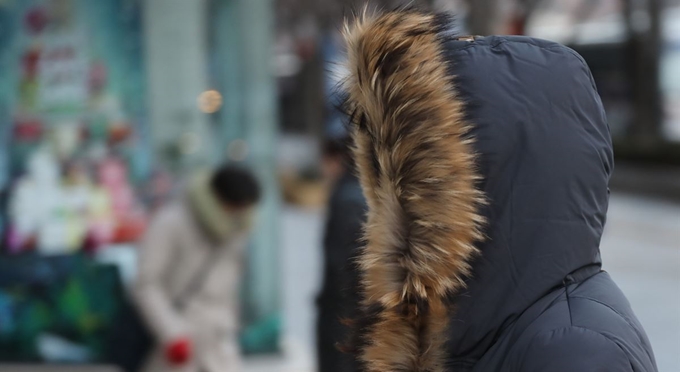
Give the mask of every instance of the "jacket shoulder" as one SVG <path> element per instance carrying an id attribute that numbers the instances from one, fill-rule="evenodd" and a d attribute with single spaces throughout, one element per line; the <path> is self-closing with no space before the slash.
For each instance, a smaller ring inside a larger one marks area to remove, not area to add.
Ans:
<path id="1" fill-rule="evenodd" d="M 523 333 L 518 342 L 513 364 L 517 365 L 519 371 L 592 371 L 590 370 L 652 372 L 657 370 L 650 344 L 642 327 L 633 312 L 626 298 L 607 273 L 602 272 L 581 283 L 568 286 L 563 295 L 539 316 Z"/>
<path id="2" fill-rule="evenodd" d="M 153 221 L 165 227 L 178 226 L 185 225 L 190 216 L 190 212 L 187 205 L 182 201 L 174 201 L 160 208 L 154 216 Z"/>
<path id="3" fill-rule="evenodd" d="M 587 328 L 575 326 L 566 327 L 544 331 L 536 334 L 528 345 L 524 356 L 519 362 L 518 371 L 534 372 L 543 371 L 563 372 L 572 371 L 640 371 L 634 369 L 624 348 L 613 339 L 606 335 Z"/>
<path id="4" fill-rule="evenodd" d="M 176 236 L 185 234 L 189 228 L 193 225 L 188 209 L 183 203 L 177 202 L 172 202 L 162 207 L 152 215 L 150 224 L 145 234 L 144 240 L 146 243 L 155 242 L 162 240 L 171 240 Z"/>
<path id="5" fill-rule="evenodd" d="M 568 297 L 571 319 L 571 323 L 575 326 L 586 328 L 607 336 L 618 343 L 626 353 L 630 359 L 635 371 L 657 371 L 656 364 L 651 345 L 642 325 L 639 321 L 624 294 L 606 272 L 602 272 L 588 280 L 570 292 Z"/>

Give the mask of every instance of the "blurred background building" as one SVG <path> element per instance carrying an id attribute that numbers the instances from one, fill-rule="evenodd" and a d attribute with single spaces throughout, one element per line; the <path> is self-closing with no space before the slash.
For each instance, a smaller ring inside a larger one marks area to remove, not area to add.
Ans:
<path id="1" fill-rule="evenodd" d="M 135 277 L 136 243 L 156 208 L 177 191 L 190 170 L 227 161 L 244 164 L 255 171 L 266 189 L 245 270 L 242 346 L 249 356 L 248 371 L 314 371 L 314 301 L 321 279 L 321 232 L 329 182 L 322 177 L 320 143 L 338 129 L 326 97 L 343 75 L 339 31 L 342 21 L 364 6 L 388 9 L 405 3 L 455 13 L 462 34 L 522 34 L 564 42 L 583 55 L 591 68 L 609 117 L 617 155 L 609 223 L 602 249 L 606 268 L 620 283 L 648 331 L 661 371 L 680 371 L 680 169 L 680 1 L 676 0 L 374 0 L 0 0 L 0 232 L 0 365 L 63 362 L 87 365 L 116 363 L 111 335 L 120 309 L 128 305 L 126 286 Z"/>

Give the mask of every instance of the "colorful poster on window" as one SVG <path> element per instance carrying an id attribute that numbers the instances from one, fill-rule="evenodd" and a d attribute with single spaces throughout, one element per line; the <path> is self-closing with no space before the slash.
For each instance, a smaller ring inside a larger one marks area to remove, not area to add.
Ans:
<path id="1" fill-rule="evenodd" d="M 81 32 L 74 31 L 52 34 L 44 39 L 38 63 L 38 110 L 45 112 L 57 112 L 61 111 L 76 112 L 84 109 L 89 97 L 88 80 L 90 69 L 90 63 L 87 53 L 87 45 L 85 37 Z"/>
<path id="2" fill-rule="evenodd" d="M 0 29 L 7 29 L 12 37 L 4 43 L 0 53 L 8 68 L 0 70 L 0 85 L 11 103 L 4 118 L 11 128 L 8 134 L 9 187 L 4 234 L 5 251 L 11 253 L 34 251 L 44 254 L 62 254 L 85 250 L 96 250 L 114 243 L 134 242 L 143 232 L 146 219 L 142 176 L 139 171 L 140 149 L 145 148 L 144 139 L 143 85 L 139 2 L 111 0 L 93 2 L 80 0 L 28 0 L 0 5 L 6 22 Z"/>

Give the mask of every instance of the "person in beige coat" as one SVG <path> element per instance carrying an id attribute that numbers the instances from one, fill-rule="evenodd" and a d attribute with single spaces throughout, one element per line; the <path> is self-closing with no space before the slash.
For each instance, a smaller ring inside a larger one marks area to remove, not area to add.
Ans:
<path id="1" fill-rule="evenodd" d="M 250 229 L 253 210 L 259 198 L 259 185 L 247 170 L 226 166 L 215 172 L 202 172 L 194 177 L 181 198 L 162 208 L 155 217 L 141 245 L 138 279 L 135 286 L 135 296 L 141 312 L 157 342 L 144 368 L 145 372 L 228 372 L 241 370 L 238 342 L 239 304 L 238 300 L 242 258 Z"/>

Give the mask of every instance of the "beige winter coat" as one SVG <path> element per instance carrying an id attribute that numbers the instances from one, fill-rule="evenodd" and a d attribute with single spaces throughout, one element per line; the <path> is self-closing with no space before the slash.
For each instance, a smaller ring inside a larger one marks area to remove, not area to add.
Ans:
<path id="1" fill-rule="evenodd" d="M 245 230 L 231 229 L 227 237 L 217 239 L 214 231 L 197 217 L 201 212 L 203 217 L 219 215 L 215 210 L 197 212 L 197 204 L 190 191 L 184 199 L 166 207 L 158 212 L 140 248 L 139 274 L 135 289 L 135 296 L 142 313 L 158 342 L 145 367 L 146 372 L 166 371 L 173 372 L 223 372 L 240 371 L 238 340 L 238 295 L 241 263 L 247 234 Z M 192 340 L 194 347 L 194 356 L 189 364 L 181 367 L 169 366 L 164 356 L 164 347 L 174 339 L 187 336 Z M 205 275 L 193 289 L 190 282 L 196 282 L 196 276 L 200 271 Z"/>

